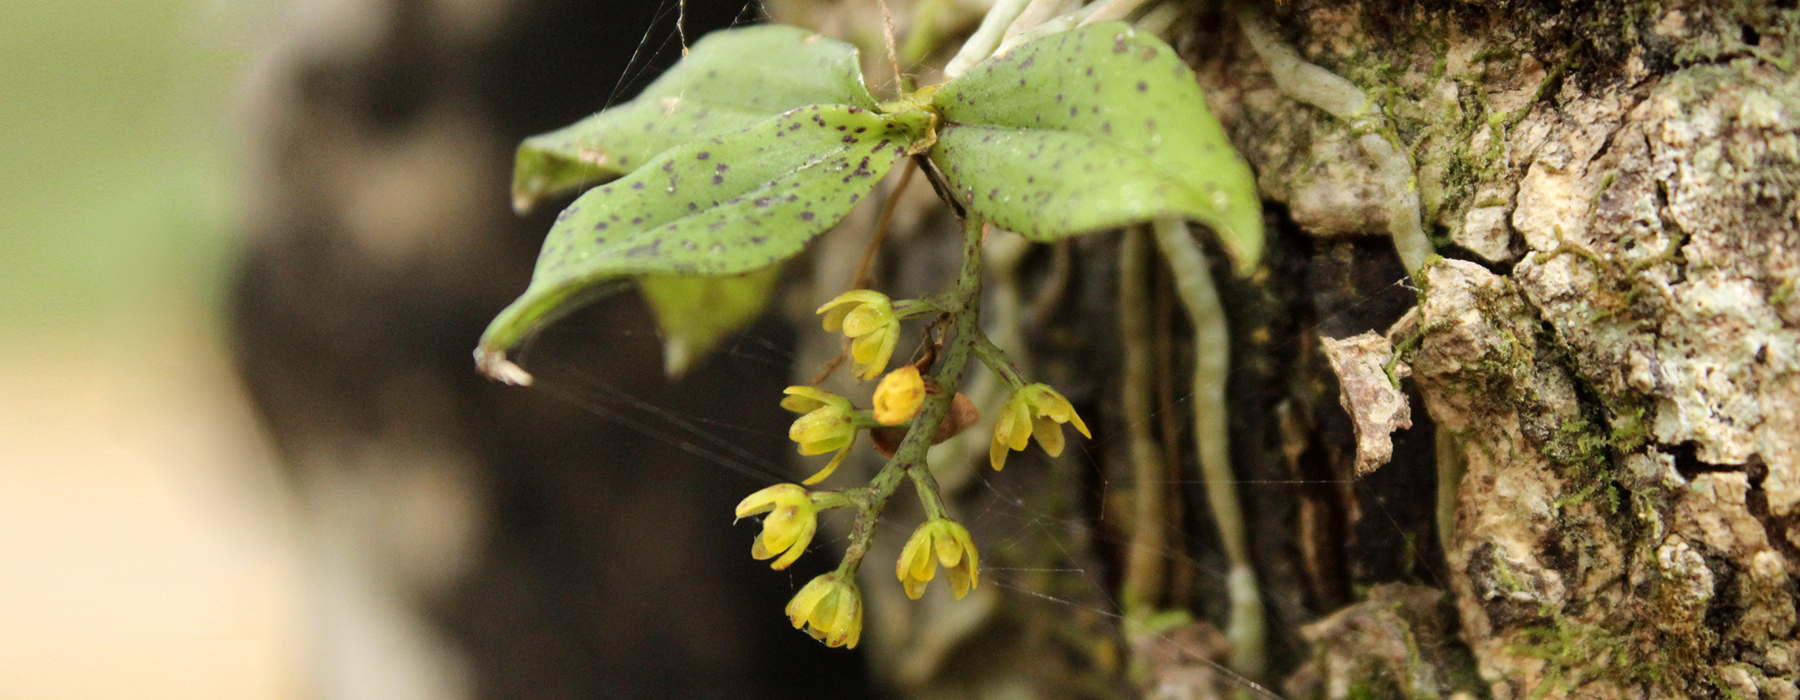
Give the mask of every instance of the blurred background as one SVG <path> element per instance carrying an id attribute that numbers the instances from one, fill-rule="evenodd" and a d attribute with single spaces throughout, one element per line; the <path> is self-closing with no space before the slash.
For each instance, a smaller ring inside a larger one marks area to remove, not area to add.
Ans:
<path id="1" fill-rule="evenodd" d="M 0 4 L 0 369 L 0 699 L 782 697 L 856 696 L 866 684 L 860 655 L 828 651 L 788 628 L 780 606 L 823 562 L 810 562 L 779 575 L 745 555 L 755 523 L 727 529 L 732 503 L 782 478 L 786 417 L 772 403 L 755 412 L 717 401 L 718 395 L 778 395 L 790 370 L 791 331 L 767 318 L 755 331 L 763 356 L 718 361 L 678 383 L 665 381 L 651 319 L 633 294 L 594 306 L 536 344 L 541 390 L 509 390 L 478 378 L 467 354 L 486 319 L 523 287 L 551 210 L 520 220 L 507 208 L 511 145 L 628 97 L 679 55 L 677 0 L 132 0 L 11 0 Z M 732 469 L 665 435 L 669 414 L 705 427 L 761 465 Z M 685 11 L 691 36 L 759 16 L 756 3 L 690 1 Z"/>
<path id="2" fill-rule="evenodd" d="M 224 350 L 221 310 L 241 216 L 241 122 L 233 113 L 246 75 L 294 9 L 282 3 L 241 0 L 11 0 L 0 4 L 0 329 L 0 697 L 30 700 L 61 698 L 300 698 L 308 668 L 300 564 L 292 509 Z"/>

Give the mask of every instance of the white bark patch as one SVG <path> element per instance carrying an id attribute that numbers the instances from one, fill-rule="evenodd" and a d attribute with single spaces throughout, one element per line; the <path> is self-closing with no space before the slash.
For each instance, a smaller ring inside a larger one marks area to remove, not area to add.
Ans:
<path id="1" fill-rule="evenodd" d="M 1365 476 L 1388 462 L 1393 454 L 1392 431 L 1412 427 L 1410 406 L 1406 396 L 1390 380 L 1384 368 L 1395 352 L 1387 339 L 1373 332 L 1366 333 L 1343 339 L 1322 338 L 1324 350 L 1339 381 L 1339 401 L 1353 421 L 1357 444 L 1355 466 L 1357 478 Z M 1394 367 L 1396 379 L 1410 374 L 1410 368 L 1402 362 Z"/>
<path id="2" fill-rule="evenodd" d="M 1561 116 L 1540 111 L 1520 126 L 1529 129 L 1540 123 L 1552 145 L 1543 145 L 1522 181 L 1513 220 L 1532 250 L 1514 271 L 1520 287 L 1571 350 L 1578 374 L 1609 396 L 1642 396 L 1650 409 L 1640 416 L 1608 416 L 1611 421 L 1641 422 L 1653 440 L 1664 445 L 1695 444 L 1699 461 L 1723 467 L 1761 461 L 1769 470 L 1763 485 L 1770 513 L 1781 518 L 1800 512 L 1800 334 L 1788 312 L 1800 272 L 1800 225 L 1769 203 L 1800 164 L 1792 115 L 1800 104 L 1800 91 L 1786 85 L 1738 80 L 1701 98 L 1678 79 L 1651 93 L 1611 130 L 1607 149 L 1593 151 L 1595 126 L 1620 114 L 1619 103 L 1602 97 L 1569 100 Z"/>
<path id="3" fill-rule="evenodd" d="M 1508 224 L 1509 208 L 1503 203 L 1498 205 L 1472 207 L 1464 216 L 1463 226 L 1452 234 L 1452 241 L 1491 262 L 1501 262 L 1510 258 L 1511 229 Z"/>

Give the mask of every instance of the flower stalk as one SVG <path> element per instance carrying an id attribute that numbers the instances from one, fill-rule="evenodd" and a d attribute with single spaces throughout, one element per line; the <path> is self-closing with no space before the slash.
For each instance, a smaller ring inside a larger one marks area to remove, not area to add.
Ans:
<path id="1" fill-rule="evenodd" d="M 1009 391 L 1015 391 L 1029 383 L 1000 348 L 982 333 L 973 349 L 977 357 L 997 376 L 1002 379 Z"/>
<path id="2" fill-rule="evenodd" d="M 937 391 L 927 397 L 912 425 L 928 427 L 909 431 L 889 461 L 857 498 L 859 511 L 844 558 L 837 571 L 840 576 L 854 576 L 871 545 L 880 513 L 903 479 L 912 473 L 916 482 L 931 479 L 925 456 L 934 436 L 933 428 L 941 422 L 948 411 L 972 350 L 980 333 L 977 326 L 981 285 L 981 241 L 986 224 L 972 215 L 965 220 L 965 244 L 963 264 L 955 296 L 956 308 L 951 312 L 952 326 L 943 360 L 931 380 Z M 934 481 L 927 481 L 932 497 L 937 495 Z"/>

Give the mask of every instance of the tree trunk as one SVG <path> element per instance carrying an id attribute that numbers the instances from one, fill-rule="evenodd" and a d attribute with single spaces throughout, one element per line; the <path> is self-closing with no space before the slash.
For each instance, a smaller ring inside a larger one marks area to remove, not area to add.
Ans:
<path id="1" fill-rule="evenodd" d="M 1273 241 L 1264 273 L 1225 285 L 1234 333 L 1231 393 L 1234 458 L 1269 613 L 1273 680 L 1286 675 L 1288 693 L 1345 697 L 1383 687 L 1409 697 L 1461 690 L 1498 697 L 1796 697 L 1795 578 L 1800 556 L 1800 241 L 1796 226 L 1800 89 L 1793 72 L 1797 14 L 1777 6 L 1403 2 L 1318 1 L 1267 7 L 1275 41 L 1356 86 L 1378 106 L 1374 124 L 1346 123 L 1276 77 L 1229 7 L 1200 6 L 1172 40 L 1200 70 L 1209 101 L 1258 173 Z M 993 654 L 995 636 L 971 633 L 969 655 L 949 654 L 943 630 L 968 611 L 908 608 L 881 637 L 880 668 L 904 688 L 995 688 L 1016 681 L 1044 693 L 1047 664 L 1083 681 L 1054 687 L 1077 696 L 1109 674 L 1140 691 L 1173 696 L 1186 681 L 1220 674 L 1182 654 L 1212 654 L 1195 629 L 1157 636 L 1118 632 L 1118 570 L 1133 537 L 1118 345 L 1115 337 L 1116 241 L 1099 236 L 1067 245 L 1077 261 L 1052 315 L 1014 318 L 1045 374 L 1106 426 L 1091 452 L 1028 475 L 1012 470 L 963 492 L 964 513 L 1010 512 L 997 501 L 1031 501 L 1032 518 L 993 518 L 984 541 L 1004 541 L 1016 527 L 1084 520 L 1090 529 L 1047 533 L 992 556 L 996 567 L 1072 572 L 1008 580 L 992 613 L 1019 656 Z M 1389 328 L 1393 323 L 1417 424 L 1397 434 L 1393 463 L 1356 482 L 1356 444 L 1318 340 Z M 1165 601 L 1223 626 L 1223 567 L 1198 487 L 1185 489 L 1169 583 L 1194 582 Z M 1411 193 L 1438 253 L 1411 282 L 1383 239 L 1395 229 L 1393 203 Z M 1031 254 L 998 294 L 1034 294 L 1065 251 Z M 1412 181 L 1394 181 L 1360 144 L 1369 130 L 1385 130 Z M 870 8 L 852 4 L 850 20 L 792 8 L 799 21 L 872 29 Z M 1194 483 L 1193 448 L 1165 434 L 1163 448 L 1182 457 L 1181 483 Z M 1178 339 L 1163 351 L 1184 357 L 1187 330 L 1163 313 Z M 980 658 L 974 669 L 951 663 L 934 668 L 920 658 Z M 944 263 L 901 259 L 897 276 Z M 1444 615 L 1431 588 L 1446 594 L 1455 614 Z"/>
<path id="2" fill-rule="evenodd" d="M 1167 35 L 1198 72 L 1210 105 L 1258 175 L 1270 241 L 1264 267 L 1245 280 L 1214 264 L 1231 326 L 1231 454 L 1268 629 L 1264 670 L 1229 673 L 1227 563 L 1196 463 L 1189 384 L 1195 343 L 1166 266 L 1127 260 L 1115 233 L 1038 247 L 999 235 L 989 242 L 988 334 L 1076 403 L 1096 438 L 1051 460 L 1033 449 L 996 473 L 984 466 L 988 421 L 932 453 L 940 484 L 982 550 L 982 583 L 968 599 L 908 601 L 884 569 L 920 515 L 890 509 L 864 575 L 870 675 L 900 697 L 1223 697 L 1264 687 L 1285 697 L 1800 698 L 1796 610 L 1800 564 L 1800 234 L 1800 13 L 1782 4 L 1595 3 L 1293 0 L 1268 5 L 1186 2 Z M 310 207 L 354 211 L 353 203 L 294 196 L 239 293 L 246 372 L 290 456 L 317 459 L 320 433 L 372 443 L 449 444 L 476 468 L 486 548 L 427 596 L 474 662 L 480 695 L 550 686 L 571 695 L 626 696 L 556 672 L 616 643 L 600 640 L 630 601 L 594 597 L 612 585 L 606 546 L 654 560 L 669 543 L 606 544 L 636 521 L 598 522 L 568 488 L 623 508 L 631 493 L 673 506 L 661 514 L 708 539 L 733 498 L 704 475 L 717 464 L 667 444 L 637 457 L 680 466 L 669 485 L 644 484 L 576 460 L 643 440 L 630 429 L 567 443 L 592 428 L 564 404 L 475 384 L 463 359 L 483 316 L 521 282 L 530 241 L 500 243 L 512 277 L 468 272 L 497 258 L 470 252 L 429 264 L 450 294 L 403 279 L 410 248 L 348 246 L 356 275 L 294 276 L 320 263 L 309 225 L 358 240 L 354 227 L 292 213 Z M 665 644 L 711 629 L 740 643 L 667 657 L 789 693 L 848 692 L 855 673 L 797 691 L 757 664 L 781 663 L 753 648 L 754 615 L 778 616 L 784 575 L 744 566 L 730 574 L 765 611 L 737 601 L 675 625 Z M 810 269 L 784 290 L 782 310 L 800 334 L 790 372 L 804 382 L 839 349 L 811 320 L 811 307 L 848 286 L 878 216 L 874 200 L 813 250 Z M 926 186 L 908 189 L 878 267 L 880 285 L 897 296 L 944 289 L 961 241 Z M 749 375 L 714 366 L 686 385 L 620 384 L 648 402 L 779 432 L 779 368 Z M 540 356 L 561 362 L 564 393 L 589 398 L 657 365 L 650 348 L 567 332 L 545 338 Z M 769 2 L 774 17 L 863 43 L 873 85 L 883 82 L 882 12 L 873 0 Z M 369 287 L 450 312 L 421 340 L 316 312 Z M 1348 121 L 1269 63 L 1282 46 L 1361 91 L 1375 107 Z M 1192 621 L 1122 608 L 1132 546 L 1165 541 L 1147 610 L 1191 612 Z M 1386 433 L 1364 408 L 1391 353 L 1411 414 L 1392 413 L 1391 459 L 1369 474 Z M 358 415 L 391 409 L 357 396 L 382 385 L 394 406 L 422 400 L 404 381 L 423 371 L 458 414 L 403 411 L 417 426 Z M 694 583 L 697 558 L 629 589 L 679 608 L 681 596 L 724 601 L 733 594 Z M 1421 224 L 1438 254 L 1409 276 L 1389 237 Z M 1340 340 L 1371 331 L 1362 372 L 1339 399 Z M 564 323 L 647 324 L 635 301 L 625 298 Z M 1150 395 L 1122 397 L 1128 350 L 1149 349 Z M 1139 486 L 1132 440 L 1148 436 L 1162 456 L 1163 481 Z M 539 663 L 505 647 L 518 609 L 530 609 L 528 641 L 560 663 Z M 979 15 L 945 2 L 939 62 Z M 328 362 L 283 354 L 314 335 L 344 351 Z M 1168 516 L 1155 536 L 1133 518 L 1147 497 L 1162 499 Z M 489 126 L 503 142 L 571 115 L 540 116 L 527 126 Z M 569 578 L 543 543 L 586 552 Z M 991 420 L 1000 397 L 978 380 L 966 390 Z M 1122 332 L 1121 285 L 1148 323 Z M 750 332 L 766 344 L 785 345 L 786 326 L 769 321 Z M 913 29 L 911 3 L 888 2 L 901 37 Z M 773 461 L 787 449 L 753 436 L 744 445 Z M 1151 405 L 1150 430 L 1127 418 L 1129 400 Z M 505 150 L 496 146 L 479 167 L 502 171 Z M 316 377 L 335 372 L 356 379 L 325 388 Z M 470 230 L 466 216 L 434 230 Z M 844 472 L 880 466 L 872 454 Z"/>

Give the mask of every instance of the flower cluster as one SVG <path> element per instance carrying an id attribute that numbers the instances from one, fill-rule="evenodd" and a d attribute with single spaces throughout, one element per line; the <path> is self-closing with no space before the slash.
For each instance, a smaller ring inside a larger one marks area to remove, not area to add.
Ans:
<path id="1" fill-rule="evenodd" d="M 926 584 L 934 577 L 939 563 L 944 566 L 955 598 L 961 600 L 978 582 L 978 553 L 966 529 L 952 520 L 944 518 L 933 518 L 917 528 L 903 549 L 896 566 L 896 573 L 908 596 L 913 599 L 920 599 Z"/>
<path id="2" fill-rule="evenodd" d="M 819 511 L 853 505 L 859 509 L 856 534 L 838 570 L 812 579 L 786 605 L 791 624 L 832 647 L 854 647 L 860 639 L 863 611 L 855 576 L 883 506 L 902 474 L 913 477 L 932 517 L 915 529 L 896 562 L 895 574 L 909 598 L 919 599 L 941 565 L 954 598 L 963 598 L 979 584 L 979 554 L 967 528 L 948 518 L 923 461 L 888 464 L 883 477 L 865 488 L 839 492 L 810 492 L 802 484 L 779 484 L 758 491 L 737 504 L 737 517 L 764 515 L 761 531 L 753 542 L 752 555 L 779 570 L 787 568 L 803 555 L 816 533 Z M 910 426 L 944 380 L 942 373 L 927 380 L 920 367 L 930 368 L 936 354 L 883 375 L 899 336 L 899 319 L 889 298 L 871 290 L 853 290 L 819 307 L 825 329 L 851 337 L 850 356 L 861 379 L 882 378 L 871 396 L 871 411 L 858 411 L 849 399 L 811 386 L 788 386 L 782 407 L 800 414 L 788 431 L 802 455 L 834 454 L 826 466 L 802 483 L 810 486 L 828 477 L 844 461 L 862 429 L 870 430 L 877 450 L 891 457 L 912 429 L 929 429 L 933 445 L 957 434 L 977 419 L 976 409 L 966 396 L 953 393 L 937 426 Z M 992 343 L 979 337 L 981 358 L 1014 389 L 998 414 L 988 456 L 995 469 L 1002 469 L 1010 451 L 1026 449 L 1033 437 L 1049 455 L 1059 456 L 1064 446 L 1062 424 L 1070 424 L 1084 436 L 1093 437 L 1068 400 L 1046 384 L 1027 384 Z M 914 302 L 903 308 L 929 308 L 930 302 Z"/>
<path id="3" fill-rule="evenodd" d="M 995 470 L 1003 469 L 1009 450 L 1023 451 L 1034 434 L 1044 451 L 1053 457 L 1061 455 L 1064 444 L 1064 438 L 1059 424 L 1070 423 L 1084 436 L 1091 439 L 1091 434 L 1066 398 L 1047 385 L 1039 383 L 1025 386 L 1014 391 L 1002 408 L 997 420 L 993 439 L 990 445 L 990 462 Z"/>

